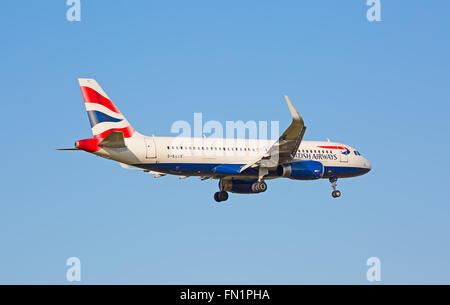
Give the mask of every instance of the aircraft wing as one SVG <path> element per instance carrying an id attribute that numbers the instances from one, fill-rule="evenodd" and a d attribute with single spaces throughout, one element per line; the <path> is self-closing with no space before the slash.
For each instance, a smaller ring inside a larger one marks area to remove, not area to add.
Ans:
<path id="1" fill-rule="evenodd" d="M 154 177 L 154 178 L 158 178 L 166 175 L 168 174 L 164 173 L 148 170 L 143 169 L 132 166 L 129 165 L 121 162 L 119 162 L 120 166 L 125 169 L 132 170 L 141 170 L 150 174 L 156 175 Z"/>
<path id="2" fill-rule="evenodd" d="M 306 130 L 306 127 L 302 118 L 292 103 L 288 96 L 284 96 L 292 116 L 292 123 L 283 133 L 263 157 L 252 161 L 241 168 L 240 171 L 241 172 L 250 167 L 256 167 L 260 166 L 270 168 L 276 167 L 278 165 L 292 160 L 296 153 Z"/>

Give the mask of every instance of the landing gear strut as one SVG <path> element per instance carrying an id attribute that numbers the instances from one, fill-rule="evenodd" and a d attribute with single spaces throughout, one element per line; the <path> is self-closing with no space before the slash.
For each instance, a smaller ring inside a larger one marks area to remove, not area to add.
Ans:
<path id="1" fill-rule="evenodd" d="M 329 179 L 329 180 L 332 185 L 333 190 L 332 195 L 333 198 L 337 198 L 341 196 L 341 192 L 340 191 L 336 189 L 337 185 L 336 182 L 337 184 L 337 179 L 336 177 L 332 177 L 330 178 Z"/>
<path id="2" fill-rule="evenodd" d="M 215 201 L 218 202 L 226 201 L 228 198 L 229 197 L 227 192 L 225 190 L 225 185 L 223 179 L 219 180 L 219 189 L 220 191 L 215 193 L 214 196 Z"/>

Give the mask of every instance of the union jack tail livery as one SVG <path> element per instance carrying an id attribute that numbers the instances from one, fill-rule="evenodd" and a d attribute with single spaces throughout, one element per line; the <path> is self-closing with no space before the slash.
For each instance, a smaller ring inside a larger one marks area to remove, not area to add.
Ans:
<path id="1" fill-rule="evenodd" d="M 79 82 L 85 105 L 94 137 L 100 140 L 106 138 L 112 131 L 121 132 L 123 133 L 124 138 L 132 137 L 135 131 L 123 115 L 113 103 L 97 82 L 93 79 L 79 78 Z"/>

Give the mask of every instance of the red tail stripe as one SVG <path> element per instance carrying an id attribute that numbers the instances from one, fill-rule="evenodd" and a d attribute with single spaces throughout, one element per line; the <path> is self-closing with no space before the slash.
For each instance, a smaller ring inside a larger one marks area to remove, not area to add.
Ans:
<path id="1" fill-rule="evenodd" d="M 114 112 L 119 113 L 121 112 L 115 107 L 115 106 L 112 102 L 112 101 L 102 95 L 90 87 L 80 86 L 84 100 L 85 103 L 94 103 L 102 105 Z"/>

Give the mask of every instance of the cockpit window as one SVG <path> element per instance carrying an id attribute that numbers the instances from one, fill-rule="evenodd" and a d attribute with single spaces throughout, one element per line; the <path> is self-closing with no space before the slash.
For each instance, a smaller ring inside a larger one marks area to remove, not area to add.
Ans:
<path id="1" fill-rule="evenodd" d="M 355 155 L 361 156 L 359 155 L 361 155 L 358 151 L 354 151 Z"/>

